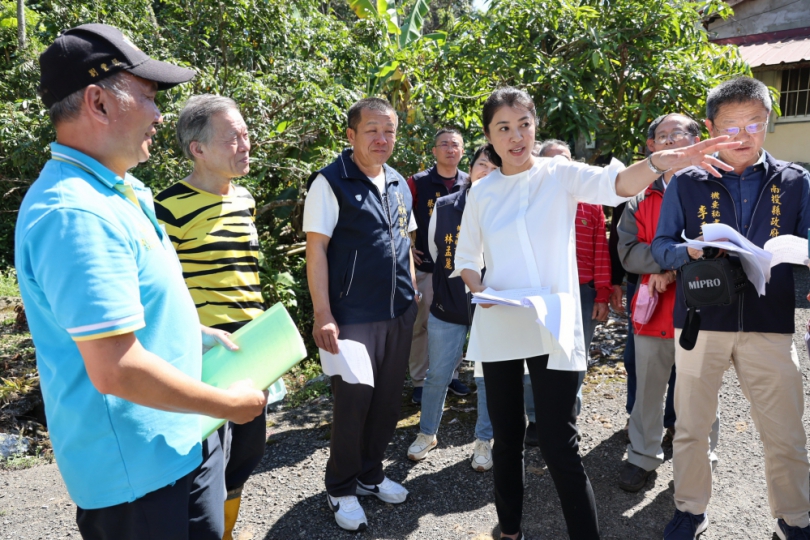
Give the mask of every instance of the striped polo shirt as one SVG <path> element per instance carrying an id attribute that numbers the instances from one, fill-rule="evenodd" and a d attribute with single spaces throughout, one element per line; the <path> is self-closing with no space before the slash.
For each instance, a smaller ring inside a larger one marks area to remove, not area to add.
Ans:
<path id="1" fill-rule="evenodd" d="M 197 308 L 202 324 L 231 331 L 260 315 L 264 309 L 258 268 L 259 245 L 255 223 L 255 201 L 244 187 L 233 185 L 231 194 L 223 196 L 200 190 L 182 180 L 155 196 L 155 209 L 158 220 L 164 224 L 182 265 L 184 278 Z"/>

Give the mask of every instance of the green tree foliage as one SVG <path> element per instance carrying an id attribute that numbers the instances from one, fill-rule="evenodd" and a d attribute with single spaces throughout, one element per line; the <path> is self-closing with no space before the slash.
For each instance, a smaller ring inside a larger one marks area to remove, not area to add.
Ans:
<path id="1" fill-rule="evenodd" d="M 261 0 L 30 0 L 26 19 L 29 44 L 24 51 L 17 51 L 15 1 L 0 0 L 0 207 L 0 268 L 13 263 L 13 226 L 22 196 L 48 157 L 48 144 L 55 134 L 36 92 L 39 75 L 37 57 L 62 29 L 93 21 L 117 25 L 148 55 L 195 68 L 199 75 L 190 83 L 161 94 L 159 103 L 165 119 L 152 147 L 152 158 L 131 172 L 157 190 L 185 177 L 191 169 L 174 140 L 174 127 L 179 110 L 189 95 L 206 92 L 228 95 L 239 103 L 252 135 L 251 175 L 240 181 L 253 192 L 261 210 L 258 221 L 262 245 L 262 280 L 268 302 L 283 301 L 308 336 L 312 310 L 305 281 L 300 201 L 308 174 L 330 162 L 345 145 L 345 113 L 352 102 L 366 95 L 385 95 L 400 112 L 399 140 L 392 164 L 407 176 L 430 164 L 432 135 L 438 127 L 450 124 L 461 128 L 469 142 L 481 142 L 480 110 L 483 100 L 497 85 L 510 84 L 526 88 L 537 100 L 541 136 L 575 139 L 582 134 L 594 134 L 600 154 L 614 154 L 628 161 L 643 140 L 648 121 L 660 113 L 677 110 L 699 115 L 707 89 L 721 80 L 748 70 L 732 49 L 709 44 L 699 24 L 699 10 L 728 12 L 719 0 L 702 5 L 678 0 L 496 0 L 486 13 L 473 12 L 468 1 L 430 0 L 292 0 L 285 3 Z"/>
<path id="2" fill-rule="evenodd" d="M 725 2 L 714 0 L 701 4 L 679 0 L 590 0 L 570 1 L 548 0 L 494 0 L 487 13 L 464 18 L 455 26 L 436 64 L 428 68 L 438 75 L 430 90 L 438 114 L 467 125 L 477 122 L 482 101 L 496 87 L 507 84 L 524 88 L 536 99 L 539 121 L 539 136 L 575 140 L 583 134 L 596 136 L 598 146 L 596 154 L 611 154 L 629 161 L 645 137 L 648 122 L 664 112 L 683 111 L 700 119 L 707 89 L 734 75 L 750 73 L 734 48 L 710 44 L 700 24 L 700 17 L 711 12 L 731 13 Z"/>

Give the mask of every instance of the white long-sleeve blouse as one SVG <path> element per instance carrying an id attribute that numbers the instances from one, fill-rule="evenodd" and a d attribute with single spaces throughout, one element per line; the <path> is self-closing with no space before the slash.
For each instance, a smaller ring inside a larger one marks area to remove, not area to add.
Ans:
<path id="1" fill-rule="evenodd" d="M 616 176 L 625 166 L 615 159 L 604 168 L 556 158 L 536 158 L 532 169 L 507 177 L 498 169 L 472 186 L 468 195 L 456 251 L 454 277 L 466 268 L 479 273 L 486 267 L 483 285 L 496 290 L 549 287 L 551 292 L 572 295 L 575 317 L 573 324 L 562 324 L 573 336 L 560 336 L 560 341 L 574 343 L 573 347 L 562 347 L 549 330 L 537 324 L 535 310 L 503 306 L 475 310 L 466 359 L 481 362 L 520 359 L 549 354 L 548 369 L 583 372 L 588 366 L 583 335 L 576 256 L 574 219 L 578 202 L 615 206 L 628 199 L 615 194 Z"/>

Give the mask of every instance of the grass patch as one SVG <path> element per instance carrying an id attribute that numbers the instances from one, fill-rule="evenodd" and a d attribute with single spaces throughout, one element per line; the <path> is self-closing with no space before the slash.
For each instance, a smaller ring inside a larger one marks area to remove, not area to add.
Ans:
<path id="1" fill-rule="evenodd" d="M 9 268 L 4 272 L 0 271 L 0 296 L 20 297 L 20 293 L 17 281 L 17 276 L 15 268 Z"/>
<path id="2" fill-rule="evenodd" d="M 33 467 L 52 463 L 54 461 L 52 454 L 46 455 L 37 454 L 35 455 L 18 455 L 5 459 L 0 459 L 0 470 L 5 470 L 12 471 L 28 469 Z"/>
<path id="3" fill-rule="evenodd" d="M 330 385 L 320 381 L 304 387 L 296 391 L 288 393 L 284 401 L 284 407 L 288 409 L 293 409 L 305 403 L 330 392 Z"/>
<path id="4" fill-rule="evenodd" d="M 323 395 L 327 394 L 331 391 L 328 383 L 320 381 L 311 384 L 307 386 L 307 382 L 323 374 L 320 362 L 317 358 L 308 358 L 303 361 L 294 367 L 283 377 L 288 393 L 284 400 L 283 405 L 285 409 L 292 409 Z"/>

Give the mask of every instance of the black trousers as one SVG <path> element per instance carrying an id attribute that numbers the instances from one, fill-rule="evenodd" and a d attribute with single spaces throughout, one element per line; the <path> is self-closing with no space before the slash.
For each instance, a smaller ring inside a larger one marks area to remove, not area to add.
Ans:
<path id="1" fill-rule="evenodd" d="M 225 497 L 224 474 L 224 457 L 218 433 L 214 433 L 203 444 L 203 461 L 199 467 L 170 485 L 152 492 L 132 502 L 99 509 L 86 510 L 77 508 L 77 523 L 83 540 L 221 540 L 224 533 L 224 503 Z"/>
<path id="2" fill-rule="evenodd" d="M 240 497 L 245 483 L 263 458 L 266 447 L 266 415 L 263 411 L 259 416 L 247 423 L 241 425 L 229 422 L 218 430 L 220 434 L 225 456 L 225 484 L 228 494 L 228 499 Z M 233 333 L 251 321 L 241 321 L 239 322 L 217 325 L 216 328 Z"/>
<path id="3" fill-rule="evenodd" d="M 596 540 L 600 538 L 595 501 L 591 485 L 584 469 L 578 450 L 576 423 L 576 398 L 579 372 L 547 369 L 548 355 L 525 359 L 530 374 L 536 410 L 536 420 L 540 449 L 560 499 L 570 538 L 574 540 Z M 496 507 L 502 533 L 515 534 L 521 529 L 524 483 L 524 446 L 525 428 L 523 392 L 524 359 L 483 363 L 488 409 L 494 433 L 493 457 L 494 465 L 494 490 Z"/>
<path id="4" fill-rule="evenodd" d="M 333 398 L 333 419 L 330 444 L 330 456 L 326 467 L 325 482 L 327 492 L 334 497 L 355 495 L 358 480 L 367 485 L 380 484 L 385 477 L 382 465 L 385 451 L 393 436 L 401 409 L 402 391 L 408 362 L 417 307 L 415 303 L 402 315 L 392 320 L 340 326 L 340 338 L 357 341 L 365 345 L 370 356 L 375 386 L 345 383 L 339 375 L 331 378 Z"/>
<path id="5" fill-rule="evenodd" d="M 225 485 L 228 492 L 228 499 L 241 496 L 242 489 L 253 471 L 263 458 L 266 447 L 266 414 L 263 412 L 253 420 L 244 424 L 227 423 L 227 430 L 224 426 L 220 428 L 225 450 Z"/>

